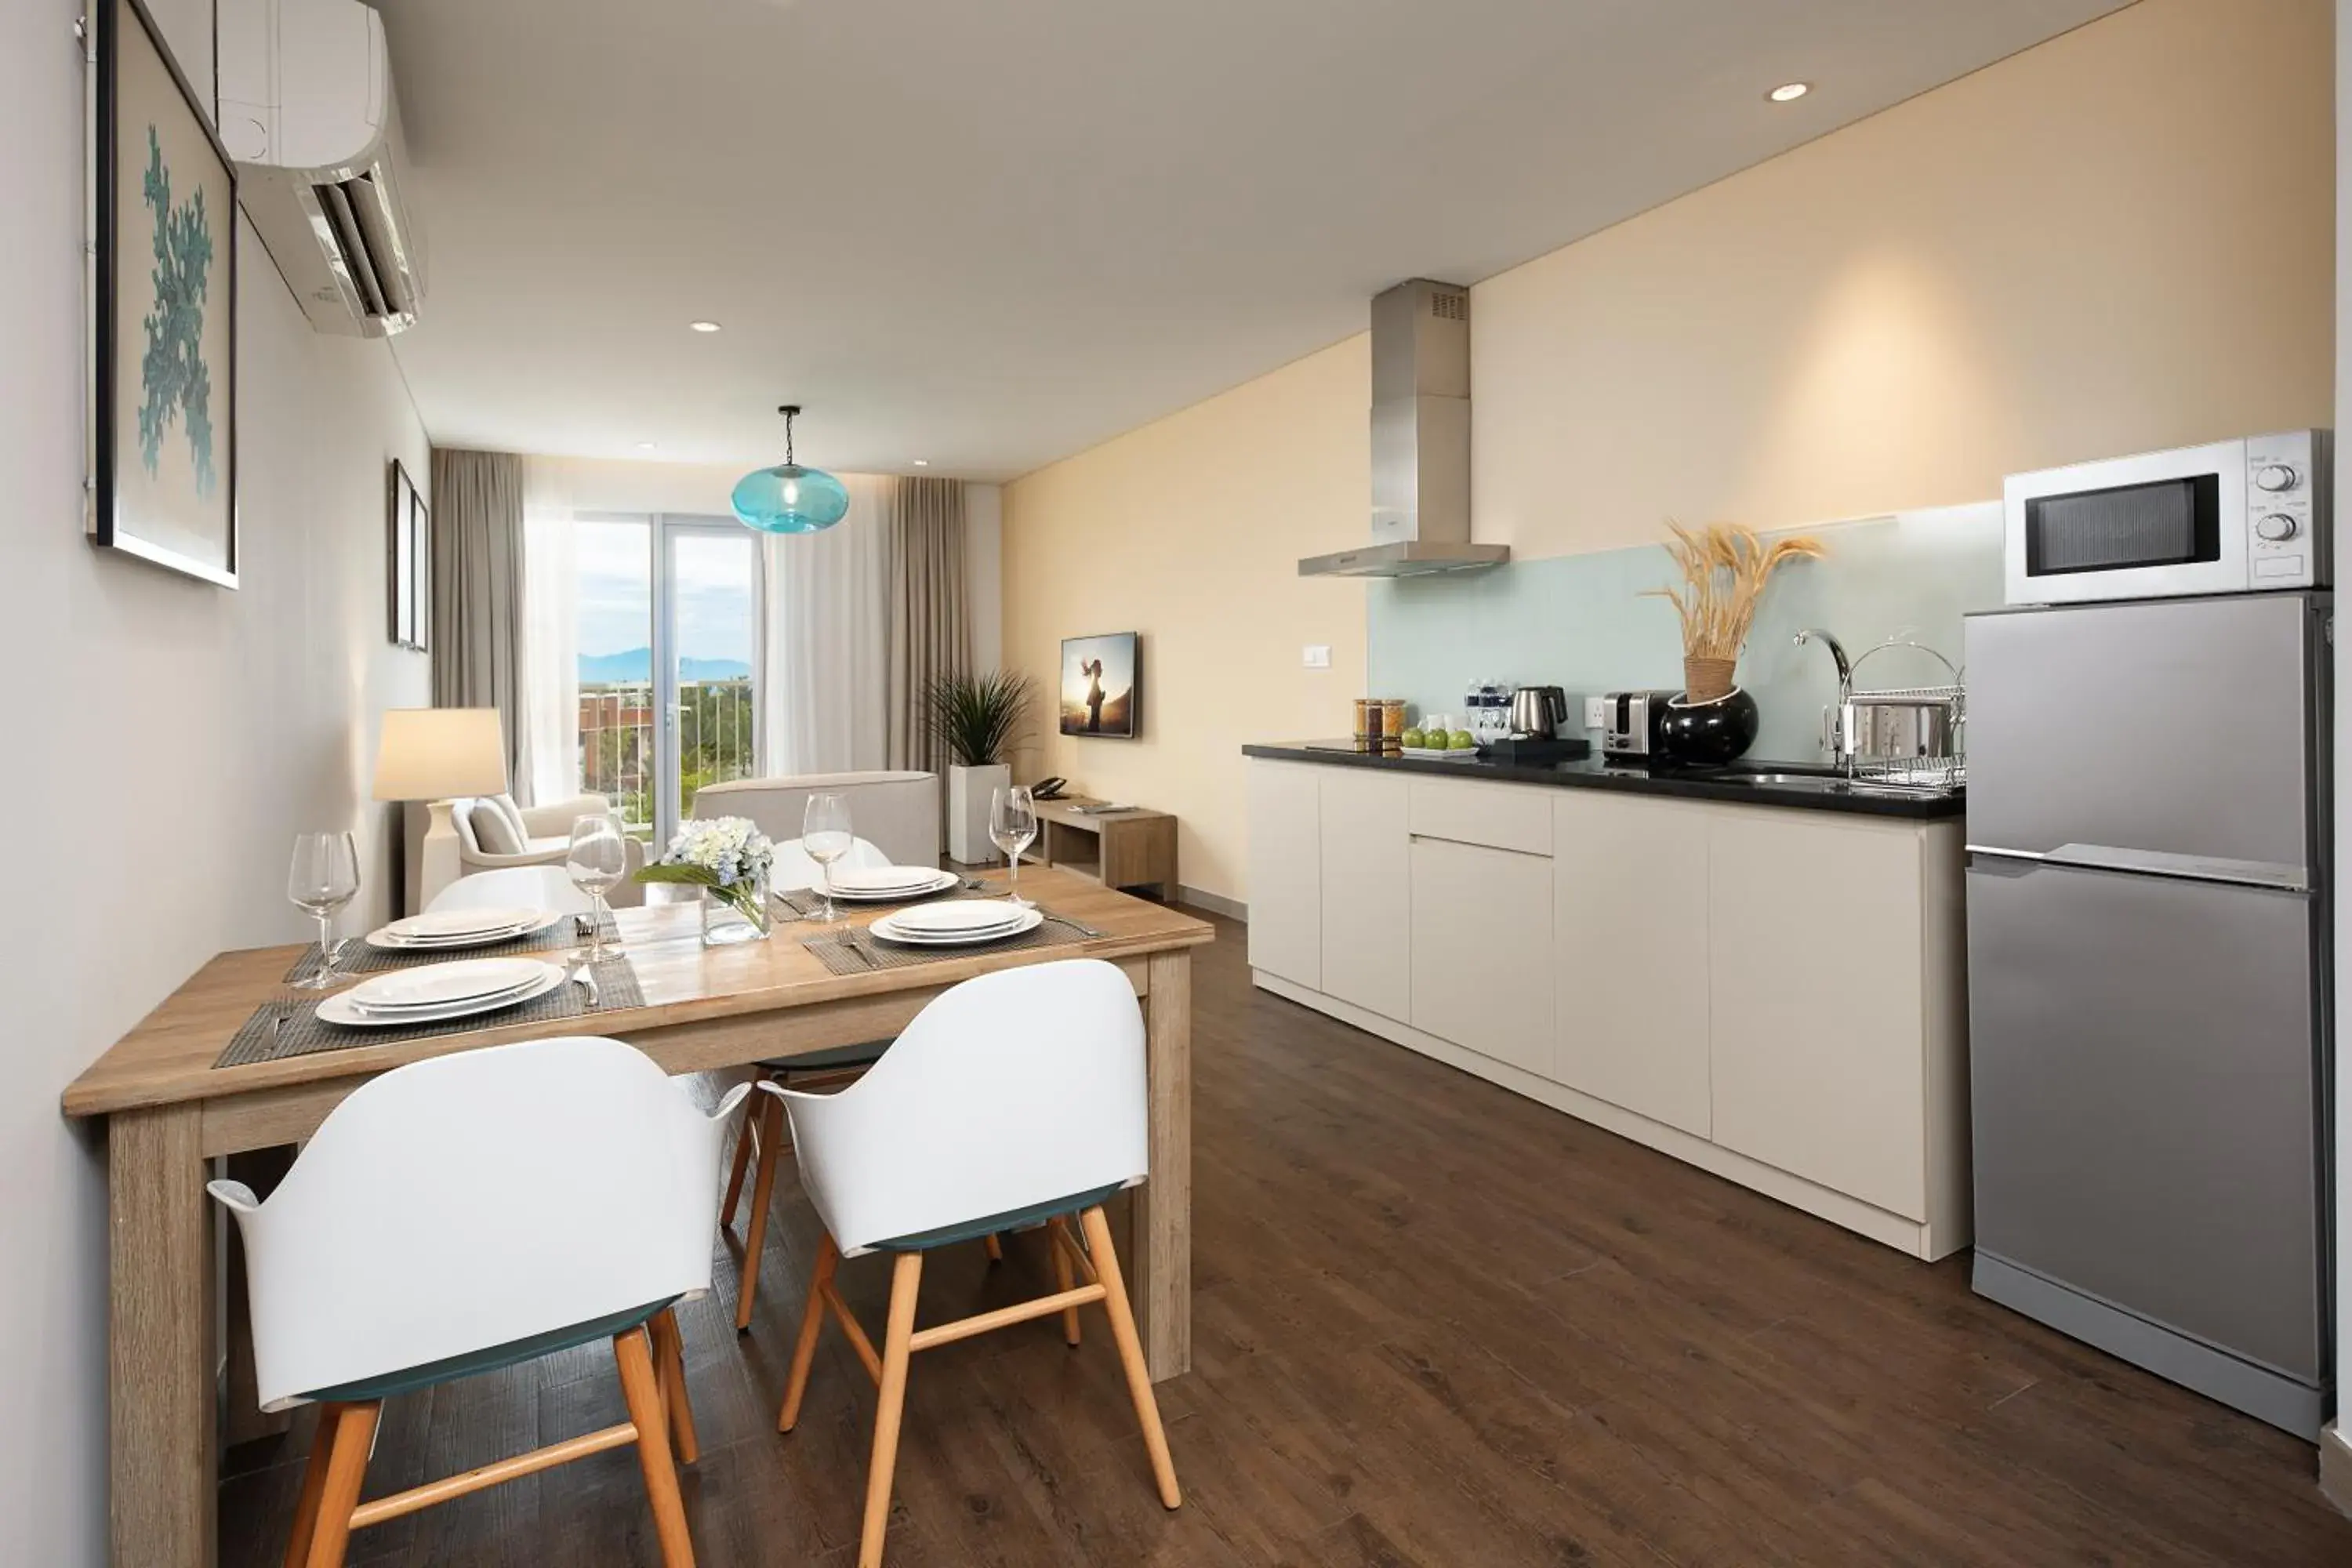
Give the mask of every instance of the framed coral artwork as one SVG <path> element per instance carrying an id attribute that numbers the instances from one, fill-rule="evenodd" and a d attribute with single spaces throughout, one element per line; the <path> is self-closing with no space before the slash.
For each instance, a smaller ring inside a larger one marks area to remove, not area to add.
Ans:
<path id="1" fill-rule="evenodd" d="M 95 36 L 95 287 L 92 538 L 98 545 L 230 588 L 237 583 L 236 306 L 237 248 L 236 170 L 194 92 L 140 0 L 91 0 Z"/>

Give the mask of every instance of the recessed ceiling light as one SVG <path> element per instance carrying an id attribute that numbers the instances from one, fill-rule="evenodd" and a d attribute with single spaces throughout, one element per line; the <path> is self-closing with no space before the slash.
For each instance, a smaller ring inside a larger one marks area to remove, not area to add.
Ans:
<path id="1" fill-rule="evenodd" d="M 1769 100 L 1776 103 L 1785 103 L 1793 101 L 1805 96 L 1811 89 L 1810 83 L 1799 81 L 1788 83 L 1773 89 L 1768 95 Z"/>
<path id="2" fill-rule="evenodd" d="M 912 466 L 918 468 L 925 468 L 929 466 L 928 459 L 916 458 L 911 460 Z"/>
<path id="3" fill-rule="evenodd" d="M 720 323 L 709 320 L 697 320 L 688 323 L 690 330 L 702 333 L 713 333 L 720 331 Z"/>
<path id="4" fill-rule="evenodd" d="M 648 451 L 656 449 L 656 443 L 652 440 L 635 442 L 636 450 Z"/>

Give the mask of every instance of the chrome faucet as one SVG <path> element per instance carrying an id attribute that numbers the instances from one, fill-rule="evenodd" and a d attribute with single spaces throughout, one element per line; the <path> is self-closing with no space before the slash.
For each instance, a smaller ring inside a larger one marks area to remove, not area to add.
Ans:
<path id="1" fill-rule="evenodd" d="M 1838 703 L 1833 708 L 1824 708 L 1821 745 L 1834 764 L 1850 765 L 1853 754 L 1848 744 L 1845 718 L 1853 700 L 1853 666 L 1843 647 L 1834 635 L 1823 628 L 1806 628 L 1796 633 L 1792 643 L 1801 647 L 1817 638 L 1826 646 L 1835 664 L 1839 685 Z"/>

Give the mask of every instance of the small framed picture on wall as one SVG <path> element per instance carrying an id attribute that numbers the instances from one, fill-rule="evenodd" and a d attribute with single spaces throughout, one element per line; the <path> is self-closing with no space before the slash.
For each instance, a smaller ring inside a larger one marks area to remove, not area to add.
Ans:
<path id="1" fill-rule="evenodd" d="M 430 576 L 430 510 L 401 463 L 396 458 L 389 465 L 387 510 L 387 558 L 389 639 L 398 647 L 425 652 L 428 646 Z"/>

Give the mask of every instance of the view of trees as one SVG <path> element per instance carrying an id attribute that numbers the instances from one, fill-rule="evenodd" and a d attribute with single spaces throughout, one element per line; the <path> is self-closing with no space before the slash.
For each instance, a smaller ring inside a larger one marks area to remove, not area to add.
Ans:
<path id="1" fill-rule="evenodd" d="M 656 765 L 653 688 L 646 682 L 583 683 L 580 689 L 580 728 L 583 789 L 611 797 L 630 832 L 650 837 L 653 826 Z M 751 776 L 756 771 L 756 709 L 751 679 L 747 678 L 681 683 L 679 689 L 680 817 L 691 816 L 694 798 L 703 784 Z"/>

